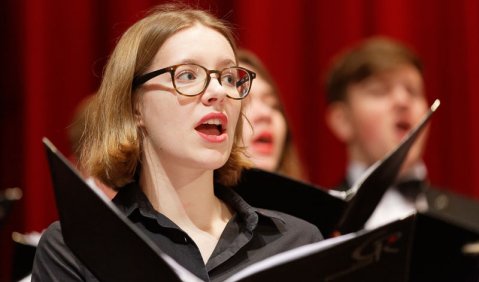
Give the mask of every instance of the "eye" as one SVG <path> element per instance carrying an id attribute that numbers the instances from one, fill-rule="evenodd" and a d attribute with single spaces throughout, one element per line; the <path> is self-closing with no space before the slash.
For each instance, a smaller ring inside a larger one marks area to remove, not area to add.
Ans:
<path id="1" fill-rule="evenodd" d="M 386 83 L 378 81 L 372 81 L 366 84 L 364 89 L 371 95 L 376 96 L 382 96 L 388 93 L 389 89 L 389 87 Z"/>
<path id="2" fill-rule="evenodd" d="M 190 70 L 183 70 L 175 76 L 176 81 L 183 82 L 191 82 L 196 80 L 197 76 L 197 75 L 194 71 Z"/>
<path id="3" fill-rule="evenodd" d="M 235 86 L 236 80 L 237 80 L 235 76 L 231 73 L 225 73 L 227 74 L 223 74 L 223 76 L 221 78 L 223 85 Z"/>
<path id="4" fill-rule="evenodd" d="M 408 92 L 411 97 L 421 97 L 423 96 L 423 92 L 421 88 L 420 87 L 416 87 L 411 85 L 406 85 L 405 87 L 407 92 Z"/>
<path id="5" fill-rule="evenodd" d="M 268 92 L 263 95 L 262 94 L 261 100 L 263 103 L 271 109 L 278 111 L 280 111 L 280 109 L 281 107 L 278 99 L 273 92 Z M 257 93 L 255 94 L 259 94 L 261 93 Z"/>
<path id="6" fill-rule="evenodd" d="M 239 88 L 241 87 L 243 83 L 240 78 L 242 77 L 241 73 L 241 69 L 238 69 L 234 67 L 230 67 L 223 70 L 221 74 L 221 81 L 223 85 L 223 86 L 227 86 Z"/>
<path id="7" fill-rule="evenodd" d="M 203 80 L 206 75 L 205 70 L 198 66 L 199 65 L 189 64 L 184 64 L 186 65 L 181 65 L 176 69 L 174 78 L 177 85 L 186 85 L 198 82 Z"/>

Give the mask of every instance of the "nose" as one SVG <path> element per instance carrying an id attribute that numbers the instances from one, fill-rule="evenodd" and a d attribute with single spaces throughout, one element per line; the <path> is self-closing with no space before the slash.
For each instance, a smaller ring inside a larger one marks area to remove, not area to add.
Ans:
<path id="1" fill-rule="evenodd" d="M 397 106 L 401 108 L 407 108 L 409 105 L 411 101 L 411 94 L 409 90 L 403 85 L 398 85 L 394 88 L 393 93 L 394 101 Z"/>
<path id="2" fill-rule="evenodd" d="M 222 85 L 220 83 L 219 79 L 218 74 L 212 73 L 210 75 L 209 83 L 201 97 L 202 102 L 206 105 L 210 105 L 216 103 L 221 103 L 226 99 L 227 95 L 226 91 Z"/>

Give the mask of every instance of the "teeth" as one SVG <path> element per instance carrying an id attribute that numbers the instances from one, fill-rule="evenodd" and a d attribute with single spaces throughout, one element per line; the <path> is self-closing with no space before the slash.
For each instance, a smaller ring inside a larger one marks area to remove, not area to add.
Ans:
<path id="1" fill-rule="evenodd" d="M 203 124 L 218 125 L 222 125 L 221 120 L 219 119 L 212 119 L 207 121 Z"/>

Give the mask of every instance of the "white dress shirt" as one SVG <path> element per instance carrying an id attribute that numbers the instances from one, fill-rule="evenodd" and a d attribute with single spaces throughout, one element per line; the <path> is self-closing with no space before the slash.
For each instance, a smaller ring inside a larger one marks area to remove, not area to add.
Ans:
<path id="1" fill-rule="evenodd" d="M 413 201 L 405 197 L 393 186 L 386 191 L 378 205 L 368 220 L 365 225 L 365 229 L 372 229 L 377 227 L 408 216 L 413 213 L 419 210 L 427 210 L 427 202 L 424 194 L 419 194 L 417 198 Z M 427 175 L 427 170 L 424 163 L 420 162 L 411 168 L 398 182 L 412 180 L 425 180 Z M 353 183 L 361 177 L 368 167 L 361 163 L 357 162 L 352 162 L 348 165 L 347 174 L 347 179 L 348 183 Z"/>

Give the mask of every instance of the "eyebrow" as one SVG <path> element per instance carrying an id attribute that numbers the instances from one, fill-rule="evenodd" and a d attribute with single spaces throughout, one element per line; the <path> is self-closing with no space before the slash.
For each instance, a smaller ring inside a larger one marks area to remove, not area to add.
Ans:
<path id="1" fill-rule="evenodd" d="M 221 67 L 221 68 L 225 68 L 233 66 L 236 66 L 236 62 L 230 59 L 223 59 L 217 65 Z M 189 59 L 184 59 L 177 63 L 178 64 L 195 64 L 203 66 L 205 65 L 199 63 L 197 60 Z"/>
<path id="2" fill-rule="evenodd" d="M 237 66 L 236 61 L 233 61 L 229 59 L 225 59 L 221 61 L 220 64 L 222 66 L 228 67 L 232 66 L 236 66 L 236 64 Z"/>

